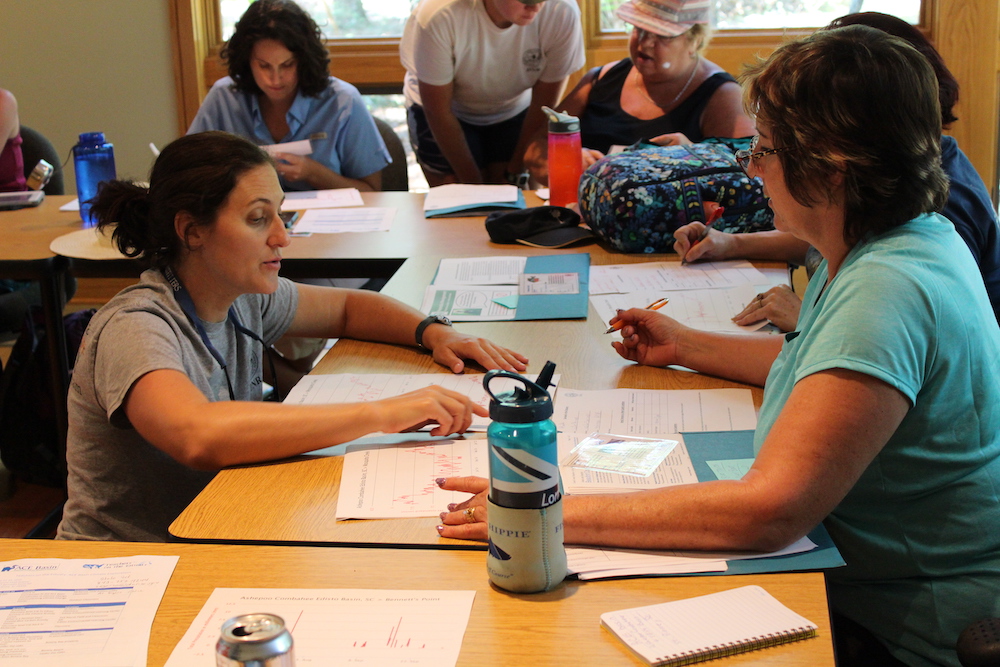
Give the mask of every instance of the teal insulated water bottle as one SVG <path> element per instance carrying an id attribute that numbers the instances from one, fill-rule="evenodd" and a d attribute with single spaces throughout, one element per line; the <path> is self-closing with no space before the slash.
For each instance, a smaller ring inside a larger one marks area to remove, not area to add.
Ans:
<path id="1" fill-rule="evenodd" d="M 488 504 L 489 549 L 486 563 L 490 580 L 499 587 L 512 592 L 527 593 L 549 590 L 560 584 L 568 572 L 563 537 L 561 482 L 558 467 L 557 430 L 552 420 L 553 404 L 548 391 L 555 365 L 548 361 L 535 383 L 510 371 L 491 370 L 484 378 L 484 387 L 491 398 L 489 410 L 492 421 L 488 429 L 490 484 Z M 521 385 L 508 392 L 494 393 L 490 384 L 500 378 L 510 378 Z"/>

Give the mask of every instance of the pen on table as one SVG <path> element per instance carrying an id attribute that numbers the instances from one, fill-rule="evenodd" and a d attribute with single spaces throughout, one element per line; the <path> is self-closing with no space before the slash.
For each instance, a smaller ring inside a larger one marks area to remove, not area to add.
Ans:
<path id="1" fill-rule="evenodd" d="M 711 214 L 708 221 L 706 222 L 704 232 L 691 245 L 688 250 L 688 252 L 700 242 L 706 238 L 712 225 L 720 219 L 725 210 L 724 206 L 717 206 Z M 686 265 L 688 263 L 686 259 L 686 252 L 685 254 L 685 258 L 682 258 L 682 265 Z"/>
<path id="2" fill-rule="evenodd" d="M 661 298 L 648 305 L 645 309 L 650 310 L 658 310 L 664 306 L 669 302 L 669 298 Z M 608 328 L 605 334 L 609 334 L 620 329 L 624 326 L 624 322 L 619 321 Z"/>

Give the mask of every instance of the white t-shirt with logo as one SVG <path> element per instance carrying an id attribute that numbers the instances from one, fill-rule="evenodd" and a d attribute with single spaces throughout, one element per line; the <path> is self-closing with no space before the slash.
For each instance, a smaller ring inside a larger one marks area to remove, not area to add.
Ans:
<path id="1" fill-rule="evenodd" d="M 585 61 L 579 9 L 573 0 L 546 0 L 536 18 L 527 26 L 497 27 L 487 14 L 483 0 L 423 0 L 413 11 L 406 25 L 400 48 L 402 65 L 407 69 L 404 91 L 407 106 L 420 103 L 419 80 L 435 86 L 453 83 L 453 111 L 459 119 L 477 125 L 491 125 L 514 117 L 529 106 L 532 87 L 538 82 L 558 82 L 583 66 Z"/>

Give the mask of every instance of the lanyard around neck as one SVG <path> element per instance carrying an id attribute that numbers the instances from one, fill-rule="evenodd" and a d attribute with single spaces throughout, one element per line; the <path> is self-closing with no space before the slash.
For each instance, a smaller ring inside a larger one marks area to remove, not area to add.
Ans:
<path id="1" fill-rule="evenodd" d="M 171 267 L 167 266 L 162 269 L 162 273 L 173 291 L 175 299 L 196 330 L 206 348 L 222 369 L 226 380 L 230 400 L 235 401 L 235 395 L 228 371 L 226 360 L 211 342 L 209 336 L 196 312 L 195 306 L 190 294 L 181 282 Z M 251 330 L 243 326 L 236 314 L 234 306 L 230 306 L 226 320 L 231 323 L 236 331 L 262 344 L 270 365 L 272 378 L 276 378 L 274 364 L 267 346 L 261 337 Z M 281 401 L 276 386 L 274 392 L 275 400 Z"/>

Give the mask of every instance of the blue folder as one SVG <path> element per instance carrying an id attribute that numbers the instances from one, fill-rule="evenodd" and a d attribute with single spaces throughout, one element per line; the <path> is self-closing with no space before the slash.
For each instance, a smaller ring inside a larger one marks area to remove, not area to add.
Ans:
<path id="1" fill-rule="evenodd" d="M 734 560 L 728 561 L 728 568 L 726 572 L 698 574 L 720 574 L 731 575 L 814 570 L 840 567 L 846 564 L 823 524 L 819 524 L 807 535 L 818 547 L 808 552 L 780 556 Z M 699 482 L 718 480 L 708 461 L 753 459 L 755 455 L 753 446 L 754 430 L 738 431 L 698 432 L 682 433 Z"/>
<path id="2" fill-rule="evenodd" d="M 484 202 L 424 211 L 425 218 L 452 217 L 466 217 L 485 216 L 492 212 L 506 210 L 526 209 L 526 201 L 522 191 L 518 190 L 516 200 L 504 202 Z"/>
<path id="3" fill-rule="evenodd" d="M 524 274 L 543 273 L 577 273 L 579 277 L 579 293 L 573 294 L 518 295 L 515 320 L 569 319 L 588 317 L 589 279 L 590 253 L 567 254 L 536 256 L 528 256 L 524 270 Z"/>

